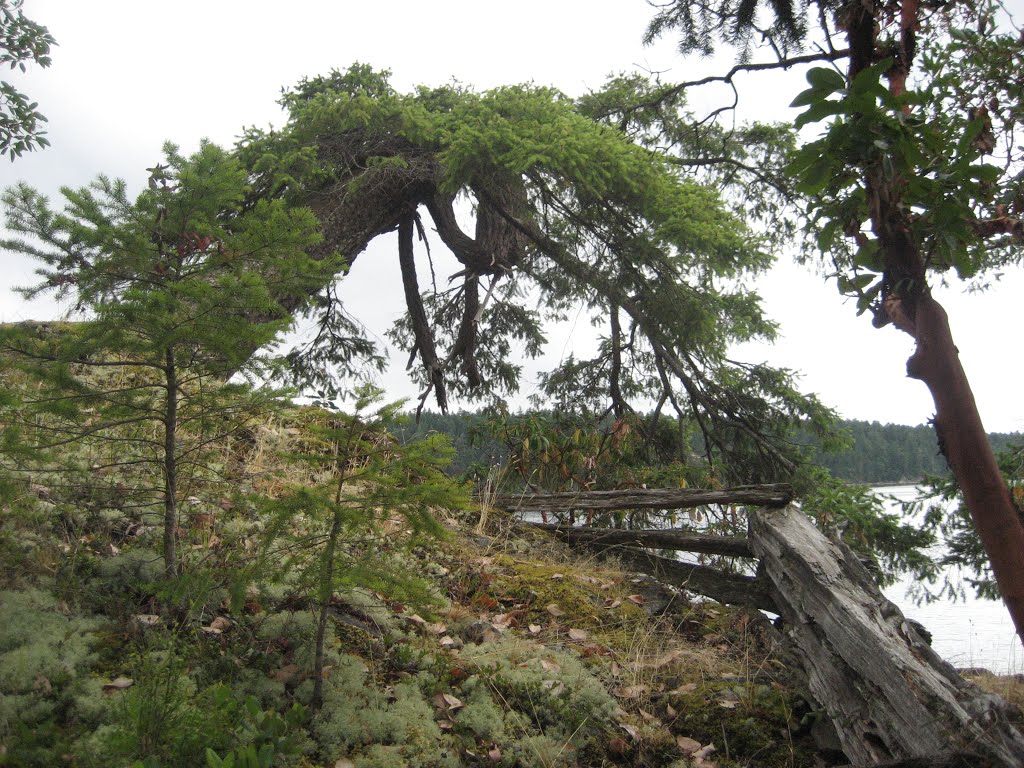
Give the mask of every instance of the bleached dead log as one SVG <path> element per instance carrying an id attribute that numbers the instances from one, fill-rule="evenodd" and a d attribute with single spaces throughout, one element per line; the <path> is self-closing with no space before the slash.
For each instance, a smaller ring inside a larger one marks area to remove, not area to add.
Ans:
<path id="1" fill-rule="evenodd" d="M 748 605 L 776 613 L 774 600 L 765 582 L 755 577 L 729 573 L 707 566 L 682 562 L 630 547 L 590 545 L 594 547 L 613 554 L 629 567 L 652 576 L 666 583 L 713 599 L 723 604 Z"/>
<path id="2" fill-rule="evenodd" d="M 950 665 L 937 656 L 909 625 L 899 609 L 882 595 L 857 557 L 840 541 L 825 537 L 799 509 L 792 507 L 750 512 L 750 544 L 769 583 L 770 591 L 808 675 L 810 691 L 834 723 L 846 756 L 857 766 L 926 764 L 950 759 L 951 755 L 975 755 L 977 765 L 1016 768 L 1024 764 L 1024 737 L 1008 722 L 1005 702 L 962 679 Z"/>
<path id="3" fill-rule="evenodd" d="M 609 511 L 627 509 L 652 509 L 656 510 L 690 508 L 715 504 L 776 507 L 788 504 L 793 498 L 792 488 L 787 484 L 767 484 L 763 485 L 742 486 L 718 490 L 696 489 L 631 489 L 500 496 L 491 501 L 491 506 L 513 512 L 553 513 L 575 511 Z"/>
<path id="4" fill-rule="evenodd" d="M 746 538 L 693 533 L 676 529 L 652 529 L 630 530 L 589 527 L 579 527 L 530 522 L 531 527 L 549 532 L 569 543 L 612 545 L 618 544 L 658 549 L 666 549 L 699 553 L 752 558 L 753 555 Z"/>

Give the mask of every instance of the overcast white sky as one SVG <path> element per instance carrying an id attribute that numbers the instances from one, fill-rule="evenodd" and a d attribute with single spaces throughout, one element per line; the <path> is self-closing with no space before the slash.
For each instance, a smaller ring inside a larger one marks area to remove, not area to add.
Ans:
<path id="1" fill-rule="evenodd" d="M 398 89 L 457 80 L 480 89 L 526 81 L 555 86 L 574 96 L 601 85 L 608 74 L 642 68 L 661 71 L 666 80 L 688 79 L 721 70 L 721 63 L 679 59 L 670 41 L 645 49 L 639 40 L 653 11 L 644 0 L 520 0 L 516 4 L 468 0 L 393 0 L 387 3 L 241 0 L 150 2 L 134 0 L 26 0 L 25 14 L 48 27 L 58 42 L 50 69 L 10 74 L 11 81 L 37 101 L 48 118 L 51 147 L 13 162 L 0 158 L 0 187 L 22 179 L 53 197 L 60 185 L 81 186 L 102 172 L 141 187 L 166 138 L 192 150 L 203 136 L 229 146 L 245 125 L 282 124 L 283 114 L 275 103 L 284 85 L 359 61 L 392 71 Z M 801 371 L 803 386 L 848 417 L 906 424 L 923 423 L 934 410 L 926 388 L 903 373 L 912 340 L 892 328 L 877 332 L 816 275 L 784 261 L 758 284 L 769 314 L 781 324 L 782 338 L 773 346 L 747 346 L 737 354 L 748 360 L 764 360 Z M 987 428 L 994 431 L 1024 431 L 1024 400 L 1018 395 L 1024 378 L 1024 357 L 1016 353 L 1024 275 L 1015 269 L 984 295 L 939 289 Z M 342 293 L 353 311 L 380 335 L 401 311 L 396 252 L 383 241 L 359 257 Z M 800 79 L 754 74 L 739 80 L 744 108 L 764 119 L 789 120 L 795 115 L 787 106 L 800 88 Z M 30 280 L 31 265 L 5 252 L 0 255 L 0 321 L 52 318 L 58 310 L 47 303 L 27 304 L 9 290 Z M 552 334 L 551 353 L 557 357 L 591 344 L 588 323 Z M 399 372 L 384 381 L 395 396 L 413 394 Z M 394 368 L 402 369 L 404 355 L 392 355 Z M 1010 6 L 1024 11 L 1024 0 L 1012 0 Z"/>

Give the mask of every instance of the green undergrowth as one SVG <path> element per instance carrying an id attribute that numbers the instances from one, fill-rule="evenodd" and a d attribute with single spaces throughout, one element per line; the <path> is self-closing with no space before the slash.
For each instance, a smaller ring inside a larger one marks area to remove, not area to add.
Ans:
<path id="1" fill-rule="evenodd" d="M 375 527 L 342 542 L 339 585 L 329 603 L 322 673 L 322 707 L 315 701 L 317 624 L 320 606 L 307 578 L 309 542 L 298 534 L 322 530 L 309 516 L 289 516 L 291 538 L 267 555 L 274 520 L 271 501 L 297 480 L 314 482 L 310 469 L 295 470 L 277 458 L 310 439 L 305 427 L 320 417 L 302 409 L 294 417 L 234 438 L 220 449 L 220 468 L 233 486 L 197 482 L 184 507 L 180 532 L 183 573 L 169 580 L 161 569 L 158 532 L 114 494 L 82 486 L 67 489 L 41 476 L 8 488 L 0 524 L 0 765 L 153 768 L 298 766 L 302 768 L 481 766 L 544 768 L 587 766 L 814 766 L 806 708 L 772 649 L 770 632 L 756 616 L 704 602 L 533 533 L 522 533 L 492 510 L 487 532 L 476 531 L 473 511 L 433 510 L 448 534 L 425 540 L 380 510 Z M 130 480 L 125 474 L 98 478 L 102 490 Z"/>
<path id="2" fill-rule="evenodd" d="M 774 663 L 750 631 L 727 634 L 732 611 L 688 602 L 681 594 L 659 615 L 647 612 L 649 582 L 548 545 L 544 559 L 530 559 L 517 549 L 457 533 L 448 542 L 394 556 L 425 585 L 418 602 L 359 587 L 336 595 L 332 606 L 322 709 L 311 709 L 316 616 L 310 605 L 279 586 L 250 587 L 239 609 L 231 611 L 227 592 L 216 610 L 173 611 L 173 593 L 146 570 L 145 549 L 102 556 L 77 581 L 83 600 L 66 602 L 70 589 L 53 578 L 0 593 L 4 624 L 0 629 L 1 765 L 133 766 L 248 765 L 235 756 L 250 753 L 256 765 L 343 766 L 449 766 L 749 765 L 811 765 L 810 749 L 792 712 L 800 706 L 795 694 L 765 673 Z M 716 747 L 704 762 L 686 760 L 689 742 Z M 104 584 L 112 590 L 106 611 L 94 597 Z M 749 654 L 764 654 L 753 671 Z"/>

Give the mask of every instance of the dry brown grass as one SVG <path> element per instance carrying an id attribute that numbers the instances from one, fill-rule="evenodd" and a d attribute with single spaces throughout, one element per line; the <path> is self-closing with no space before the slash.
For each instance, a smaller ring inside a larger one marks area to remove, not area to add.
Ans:
<path id="1" fill-rule="evenodd" d="M 1024 675 L 1017 674 L 1001 676 L 986 672 L 963 675 L 966 679 L 988 692 L 998 695 L 1017 708 L 1024 720 Z"/>

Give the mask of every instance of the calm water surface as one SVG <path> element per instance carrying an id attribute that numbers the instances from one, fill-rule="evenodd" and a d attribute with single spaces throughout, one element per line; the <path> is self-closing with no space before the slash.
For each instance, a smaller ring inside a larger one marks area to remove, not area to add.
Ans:
<path id="1" fill-rule="evenodd" d="M 1012 623 L 1002 603 L 974 598 L 972 591 L 968 588 L 966 601 L 955 602 L 944 600 L 925 605 L 917 606 L 906 596 L 912 580 L 907 577 L 885 590 L 886 596 L 900 607 L 906 616 L 920 621 L 933 635 L 932 647 L 943 657 L 956 667 L 983 667 L 997 674 L 1024 673 L 1024 648 L 1017 637 Z M 917 487 L 910 485 L 900 486 L 879 486 L 875 488 L 877 492 L 894 496 L 901 500 L 913 500 L 917 494 Z M 955 577 L 957 569 L 952 569 Z"/>

